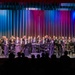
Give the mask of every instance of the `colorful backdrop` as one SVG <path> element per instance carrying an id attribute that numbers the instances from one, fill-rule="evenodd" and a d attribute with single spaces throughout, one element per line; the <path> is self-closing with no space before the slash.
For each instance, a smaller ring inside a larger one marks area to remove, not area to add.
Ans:
<path id="1" fill-rule="evenodd" d="M 51 36 L 55 36 L 60 37 L 58 36 L 70 37 L 68 36 L 73 37 L 75 37 L 75 11 L 71 10 L 40 10 L 36 9 L 32 10 L 28 9 L 23 9 L 19 10 L 0 10 L 0 37 L 4 35 L 8 37 L 13 36 L 11 35 L 16 36 L 17 36 L 21 37 L 25 35 L 30 36 L 36 36 L 40 35 L 41 37 L 47 35 Z"/>

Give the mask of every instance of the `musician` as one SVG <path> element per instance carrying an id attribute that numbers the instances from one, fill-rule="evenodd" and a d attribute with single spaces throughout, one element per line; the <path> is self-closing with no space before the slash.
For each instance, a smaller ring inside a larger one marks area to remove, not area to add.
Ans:
<path id="1" fill-rule="evenodd" d="M 37 44 L 39 42 L 40 36 L 38 35 L 36 39 Z"/>
<path id="2" fill-rule="evenodd" d="M 31 43 L 31 39 L 29 35 L 28 40 L 28 44 Z"/>
<path id="3" fill-rule="evenodd" d="M 45 37 L 45 43 L 49 43 L 49 41 L 50 43 L 49 38 L 47 34 Z"/>
<path id="4" fill-rule="evenodd" d="M 33 38 L 33 43 L 36 43 L 36 37 Z"/>
<path id="5" fill-rule="evenodd" d="M 54 39 L 52 37 L 50 44 L 49 52 L 50 54 L 50 58 L 54 53 Z"/>
<path id="6" fill-rule="evenodd" d="M 71 39 L 69 42 L 68 40 L 68 51 L 69 49 L 68 53 L 70 54 L 70 51 L 73 55 L 74 49 L 74 41 L 73 43 Z"/>
<path id="7" fill-rule="evenodd" d="M 21 51 L 20 42 L 20 41 L 19 37 L 16 37 L 15 44 L 15 55 L 17 55 L 17 53 Z"/>
<path id="8" fill-rule="evenodd" d="M 28 41 L 27 37 L 24 38 L 25 44 L 26 46 L 28 42 Z"/>
<path id="9" fill-rule="evenodd" d="M 62 54 L 62 43 L 61 45 L 62 42 L 60 38 L 58 41 L 58 46 L 57 44 L 58 50 L 58 55 L 61 56 Z"/>
<path id="10" fill-rule="evenodd" d="M 2 54 L 2 50 L 1 46 L 2 40 L 0 38 L 0 56 Z"/>
<path id="11" fill-rule="evenodd" d="M 58 45 L 58 41 L 57 36 L 54 40 L 54 46 L 57 46 Z"/>
<path id="12" fill-rule="evenodd" d="M 23 51 L 26 55 L 26 51 L 28 55 L 27 43 L 28 45 L 28 40 L 26 36 L 23 36 L 22 42 L 23 40 L 23 46 L 22 44 L 23 48 L 22 53 Z"/>
<path id="13" fill-rule="evenodd" d="M 21 37 L 20 39 L 20 45 L 24 44 L 23 43 L 23 39 Z"/>
<path id="14" fill-rule="evenodd" d="M 62 53 L 66 52 L 65 51 L 65 40 L 63 36 L 62 35 L 61 41 L 62 49 Z"/>
<path id="15" fill-rule="evenodd" d="M 7 57 L 9 49 L 8 48 L 8 39 L 6 39 L 8 38 L 4 39 L 4 55 Z"/>
<path id="16" fill-rule="evenodd" d="M 32 44 L 33 40 L 32 35 L 30 38 Z"/>
<path id="17" fill-rule="evenodd" d="M 74 48 L 74 54 L 75 52 L 75 37 L 73 38 L 72 39 L 72 40 Z"/>
<path id="18" fill-rule="evenodd" d="M 4 54 L 4 41 L 6 38 L 6 36 L 2 36 L 1 42 L 2 54 Z"/>
<path id="19" fill-rule="evenodd" d="M 42 40 L 43 44 L 45 44 L 45 38 L 44 36 Z"/>
<path id="20" fill-rule="evenodd" d="M 2 37 L 1 42 L 1 44 L 2 54 L 4 54 L 4 39 Z"/>
<path id="21" fill-rule="evenodd" d="M 42 42 L 41 37 L 39 37 L 38 42 L 40 45 Z"/>
<path id="22" fill-rule="evenodd" d="M 13 52 L 14 54 L 15 50 L 15 38 L 16 37 L 12 36 L 11 37 L 9 40 L 9 52 Z"/>
<path id="23" fill-rule="evenodd" d="M 24 53 L 25 44 L 23 39 L 21 37 L 20 40 L 20 45 L 21 51 L 19 52 Z"/>

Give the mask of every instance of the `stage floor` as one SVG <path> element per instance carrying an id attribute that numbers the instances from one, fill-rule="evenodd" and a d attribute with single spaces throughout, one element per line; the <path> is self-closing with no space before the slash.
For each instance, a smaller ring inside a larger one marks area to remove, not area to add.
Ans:
<path id="1" fill-rule="evenodd" d="M 43 53 L 32 53 L 28 55 L 25 57 L 31 58 L 31 55 L 35 55 L 35 58 L 37 58 L 37 54 L 40 54 L 40 58 L 42 55 L 41 54 Z M 71 58 L 75 58 L 75 53 L 73 54 L 67 55 Z M 0 58 L 8 58 L 8 56 L 0 55 Z M 60 56 L 56 55 L 57 58 L 60 58 Z M 17 58 L 17 56 L 14 57 Z M 49 55 L 49 57 L 50 57 L 50 56 Z"/>

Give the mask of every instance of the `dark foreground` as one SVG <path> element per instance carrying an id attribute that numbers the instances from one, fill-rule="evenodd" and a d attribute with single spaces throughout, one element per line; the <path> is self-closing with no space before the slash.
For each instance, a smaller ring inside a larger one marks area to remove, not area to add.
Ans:
<path id="1" fill-rule="evenodd" d="M 30 59 L 26 57 L 24 57 L 23 53 L 21 58 L 21 55 L 19 54 L 18 58 L 14 58 L 14 55 L 12 54 L 8 56 L 10 57 L 6 59 L 4 58 L 0 59 L 0 75 L 7 75 L 5 74 L 9 75 L 13 74 L 14 75 L 14 74 L 27 75 L 25 74 L 29 75 L 27 74 L 32 75 L 37 75 L 35 74 L 39 75 L 43 75 L 41 74 L 48 75 L 66 75 L 64 74 L 69 75 L 75 75 L 75 59 L 74 58 L 70 58 L 66 55 L 63 56 L 59 58 L 55 58 L 57 57 L 54 55 L 50 58 L 49 59 L 48 54 L 42 54 L 42 55 L 41 59 L 39 55 L 37 55 L 37 59 L 36 60 L 33 54 L 31 59 Z"/>

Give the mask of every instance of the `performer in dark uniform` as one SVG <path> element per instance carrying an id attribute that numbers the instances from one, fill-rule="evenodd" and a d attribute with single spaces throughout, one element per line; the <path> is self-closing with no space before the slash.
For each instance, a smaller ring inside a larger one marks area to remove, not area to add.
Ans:
<path id="1" fill-rule="evenodd" d="M 62 54 L 62 50 L 61 39 L 57 40 L 59 41 L 58 44 L 58 56 L 61 56 Z"/>

